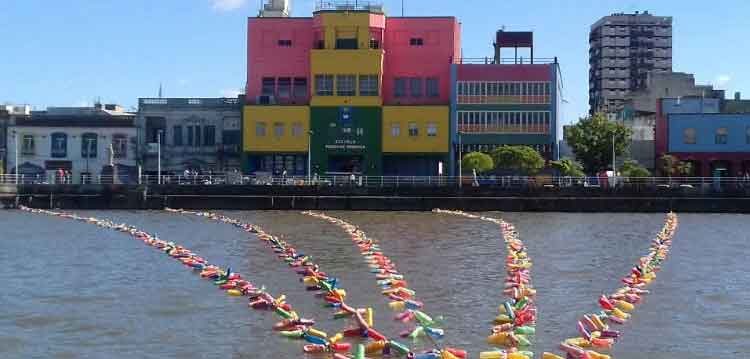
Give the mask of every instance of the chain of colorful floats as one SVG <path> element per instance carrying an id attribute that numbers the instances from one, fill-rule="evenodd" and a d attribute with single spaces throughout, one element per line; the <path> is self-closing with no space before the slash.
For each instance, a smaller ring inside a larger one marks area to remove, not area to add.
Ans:
<path id="1" fill-rule="evenodd" d="M 494 325 L 487 339 L 488 344 L 505 348 L 480 353 L 480 359 L 530 359 L 534 357 L 533 351 L 524 350 L 532 345 L 531 338 L 535 333 L 537 310 L 534 300 L 537 293 L 531 282 L 531 272 L 532 262 L 528 255 L 525 247 L 513 225 L 500 219 L 470 214 L 465 212 L 435 209 L 435 213 L 454 215 L 494 223 L 500 227 L 507 253 L 506 262 L 506 275 L 503 292 L 508 298 L 499 307 L 499 314 L 494 320 Z"/>
<path id="2" fill-rule="evenodd" d="M 315 320 L 302 318 L 286 300 L 286 295 L 276 297 L 268 293 L 263 287 L 259 288 L 239 273 L 233 272 L 231 268 L 223 269 L 216 265 L 210 264 L 207 260 L 186 248 L 173 242 L 160 239 L 156 236 L 132 226 L 117 223 L 92 217 L 84 217 L 73 214 L 31 208 L 20 206 L 21 210 L 32 213 L 49 215 L 83 222 L 127 234 L 145 244 L 165 253 L 170 257 L 180 262 L 187 267 L 199 272 L 201 278 L 212 280 L 214 284 L 231 296 L 246 296 L 250 299 L 248 304 L 252 309 L 272 311 L 283 319 L 274 325 L 274 329 L 281 332 L 285 337 L 296 337 L 304 339 L 311 344 L 303 346 L 306 352 L 324 349 L 339 352 L 349 352 L 351 345 L 347 343 L 338 343 L 333 340 L 326 340 L 323 332 L 314 328 Z M 337 358 L 349 358 L 346 356 L 338 356 Z"/>
<path id="3" fill-rule="evenodd" d="M 424 304 L 416 299 L 416 292 L 408 287 L 408 283 L 403 275 L 399 273 L 394 262 L 387 256 L 383 252 L 376 240 L 368 237 L 365 232 L 361 230 L 356 226 L 341 219 L 329 216 L 325 214 L 306 210 L 303 214 L 326 221 L 339 227 L 349 234 L 352 241 L 358 248 L 365 261 L 376 278 L 376 283 L 382 287 L 382 294 L 390 300 L 387 306 L 398 313 L 394 319 L 405 323 L 415 322 L 416 323 L 400 333 L 400 337 L 415 339 L 422 337 L 426 337 L 432 340 L 444 338 L 444 329 L 434 327 L 442 321 L 441 316 L 434 319 L 423 311 Z M 466 357 L 465 351 L 453 348 L 445 348 L 452 354 L 462 358 Z M 440 345 L 433 341 L 436 347 Z"/>
<path id="4" fill-rule="evenodd" d="M 318 336 L 300 331 L 282 331 L 282 335 L 289 337 L 301 337 L 313 343 L 304 347 L 305 353 L 333 353 L 334 358 L 349 358 L 343 354 L 347 348 L 336 348 L 337 343 L 345 337 L 370 339 L 370 343 L 358 345 L 353 355 L 353 359 L 363 359 L 365 355 L 372 356 L 388 355 L 393 356 L 403 356 L 413 359 L 465 359 L 467 355 L 466 351 L 456 348 L 442 347 L 435 342 L 443 337 L 443 329 L 434 328 L 436 321 L 428 315 L 418 310 L 423 304 L 411 298 L 415 293 L 406 287 L 406 283 L 389 260 L 381 254 L 371 256 L 373 263 L 372 270 L 383 284 L 384 290 L 392 299 L 399 298 L 399 308 L 403 307 L 409 314 L 396 317 L 404 321 L 413 316 L 422 328 L 421 333 L 412 335 L 415 329 L 407 335 L 414 339 L 425 335 L 434 341 L 435 349 L 419 353 L 412 352 L 407 345 L 389 338 L 373 328 L 373 312 L 372 308 L 356 309 L 345 303 L 346 291 L 338 286 L 338 281 L 320 270 L 319 266 L 313 262 L 311 257 L 302 253 L 285 241 L 264 231 L 260 227 L 225 216 L 208 212 L 199 212 L 176 209 L 166 209 L 170 212 L 197 216 L 232 225 L 252 234 L 273 248 L 276 253 L 302 276 L 302 281 L 309 290 L 318 292 L 317 296 L 322 296 L 327 304 L 335 309 L 334 318 L 353 318 L 354 325 L 329 338 L 326 333 L 318 332 Z M 377 245 L 372 251 L 379 252 Z"/>
<path id="5" fill-rule="evenodd" d="M 85 222 L 127 234 L 165 253 L 188 267 L 200 272 L 201 277 L 210 280 L 230 296 L 248 296 L 251 309 L 272 311 L 283 319 L 273 326 L 284 337 L 305 340 L 308 344 L 303 346 L 304 353 L 324 353 L 333 355 L 334 359 L 365 359 L 367 355 L 389 355 L 404 356 L 411 359 L 441 359 L 468 358 L 466 351 L 453 348 L 442 348 L 435 342 L 436 349 L 416 354 L 405 345 L 390 339 L 373 328 L 373 312 L 371 308 L 357 309 L 345 303 L 346 291 L 338 286 L 338 279 L 325 275 L 311 259 L 284 241 L 265 232 L 259 227 L 213 213 L 166 209 L 170 212 L 195 215 L 233 225 L 256 236 L 271 247 L 273 251 L 300 275 L 305 286 L 335 309 L 334 318 L 351 318 L 350 325 L 344 330 L 330 337 L 324 332 L 314 328 L 315 321 L 301 317 L 286 300 L 286 295 L 275 297 L 262 288 L 258 288 L 240 274 L 213 264 L 184 247 L 128 225 L 95 218 L 21 206 L 20 210 Z M 602 311 L 584 315 L 577 323 L 578 337 L 566 339 L 559 345 L 565 356 L 544 351 L 542 359 L 609 359 L 609 355 L 598 352 L 611 349 L 621 333 L 610 328 L 610 324 L 625 324 L 635 308 L 649 292 L 646 287 L 652 283 L 669 253 L 678 222 L 677 214 L 669 213 L 664 226 L 652 242 L 648 254 L 642 257 L 623 280 L 624 286 L 609 295 L 602 295 L 598 301 Z M 480 359 L 530 359 L 534 357 L 532 352 L 520 350 L 530 345 L 536 320 L 535 291 L 531 285 L 530 270 L 532 263 L 514 227 L 503 220 L 461 212 L 435 209 L 434 212 L 488 221 L 499 225 L 508 251 L 506 262 L 507 274 L 503 293 L 511 299 L 500 304 L 500 312 L 487 340 L 489 344 L 506 348 L 480 352 Z M 402 312 L 395 318 L 405 322 L 416 320 L 418 326 L 404 335 L 413 338 L 425 335 L 434 340 L 443 338 L 443 330 L 433 326 L 438 322 L 420 310 L 423 305 L 414 298 L 415 293 L 406 286 L 406 282 L 391 260 L 383 254 L 378 244 L 355 226 L 339 219 L 312 212 L 304 213 L 337 224 L 348 232 L 383 287 L 383 292 L 391 301 L 388 306 Z M 352 344 L 341 341 L 346 337 L 370 339 L 368 344 L 358 344 L 352 354 Z"/>

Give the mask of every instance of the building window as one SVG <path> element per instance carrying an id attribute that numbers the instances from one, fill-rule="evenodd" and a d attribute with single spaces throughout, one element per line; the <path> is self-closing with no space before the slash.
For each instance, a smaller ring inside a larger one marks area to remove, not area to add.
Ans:
<path id="1" fill-rule="evenodd" d="M 279 122 L 275 122 L 277 123 L 274 123 L 274 136 L 277 137 L 283 137 L 284 135 L 284 123 Z"/>
<path id="2" fill-rule="evenodd" d="M 364 129 L 362 128 L 357 128 L 356 131 L 356 135 L 359 136 L 363 136 L 364 134 Z"/>
<path id="3" fill-rule="evenodd" d="M 277 87 L 278 97 L 283 99 L 287 99 L 291 97 L 291 78 L 286 77 L 284 78 L 279 78 L 278 81 Z"/>
<path id="4" fill-rule="evenodd" d="M 340 39 L 336 39 L 336 49 L 358 49 L 358 45 L 357 38 L 338 38 Z"/>
<path id="5" fill-rule="evenodd" d="M 292 45 L 292 40 L 278 40 L 278 46 L 283 47 L 291 47 Z"/>
<path id="6" fill-rule="evenodd" d="M 209 125 L 204 127 L 204 146 L 214 146 L 216 142 L 216 129 L 214 125 Z"/>
<path id="7" fill-rule="evenodd" d="M 693 128 L 686 128 L 683 132 L 683 140 L 684 144 L 696 144 L 696 130 Z"/>
<path id="8" fill-rule="evenodd" d="M 112 136 L 112 157 L 119 159 L 126 159 L 127 157 L 128 139 L 127 135 L 121 134 L 116 134 Z"/>
<path id="9" fill-rule="evenodd" d="M 23 135 L 22 154 L 27 155 L 34 155 L 35 153 L 35 145 L 34 136 L 32 135 Z"/>
<path id="10" fill-rule="evenodd" d="M 416 122 L 410 122 L 408 125 L 408 132 L 410 137 L 416 137 L 419 135 L 419 131 L 418 126 Z"/>
<path id="11" fill-rule="evenodd" d="M 54 133 L 50 135 L 51 143 L 51 157 L 56 158 L 63 158 L 67 157 L 67 135 L 64 133 Z"/>
<path id="12" fill-rule="evenodd" d="M 194 146 L 196 147 L 200 147 L 201 145 L 201 127 L 197 125 L 195 127 L 194 125 L 195 135 L 195 139 Z"/>
<path id="13" fill-rule="evenodd" d="M 431 98 L 439 97 L 439 79 L 437 78 L 427 78 L 426 81 L 426 93 L 427 97 L 433 97 Z"/>
<path id="14" fill-rule="evenodd" d="M 408 79 L 399 77 L 400 78 L 395 78 L 394 83 L 394 96 L 398 98 L 401 97 L 405 97 L 406 95 L 406 84 L 407 80 Z"/>
<path id="15" fill-rule="evenodd" d="M 428 122 L 427 125 L 427 136 L 430 137 L 436 137 L 437 135 L 437 127 L 436 123 L 432 122 Z"/>
<path id="16" fill-rule="evenodd" d="M 275 78 L 271 77 L 265 77 L 263 78 L 262 79 L 262 84 L 261 95 L 266 96 L 273 96 L 275 93 Z"/>
<path id="17" fill-rule="evenodd" d="M 256 134 L 256 137 L 265 137 L 266 135 L 266 123 L 264 122 L 256 122 L 255 130 Z"/>
<path id="18" fill-rule="evenodd" d="M 411 97 L 422 97 L 423 95 L 423 82 L 421 78 L 410 78 L 409 81 L 409 85 L 410 89 Z"/>
<path id="19" fill-rule="evenodd" d="M 303 128 L 302 124 L 298 122 L 296 122 L 292 124 L 291 131 L 291 135 L 294 137 L 298 137 L 302 136 Z"/>
<path id="20" fill-rule="evenodd" d="M 380 47 L 380 43 L 379 41 L 375 39 L 371 39 L 369 42 L 370 49 L 379 49 Z"/>
<path id="21" fill-rule="evenodd" d="M 723 127 L 722 128 L 718 128 L 716 131 L 715 142 L 717 144 L 727 144 L 728 142 L 728 129 Z"/>
<path id="22" fill-rule="evenodd" d="M 356 96 L 356 75 L 336 75 L 336 96 Z"/>
<path id="23" fill-rule="evenodd" d="M 187 133 L 187 141 L 186 145 L 189 146 L 193 146 L 194 140 L 194 133 L 193 126 L 188 126 L 186 127 Z"/>
<path id="24" fill-rule="evenodd" d="M 183 146 L 183 135 L 182 126 L 176 125 L 177 126 L 173 126 L 173 145 L 176 146 Z"/>
<path id="25" fill-rule="evenodd" d="M 379 96 L 379 84 L 378 75 L 359 75 L 359 96 Z"/>
<path id="26" fill-rule="evenodd" d="M 394 123 L 391 123 L 391 136 L 394 137 L 399 137 L 400 135 L 400 123 L 396 122 L 392 122 Z"/>
<path id="27" fill-rule="evenodd" d="M 333 75 L 315 75 L 315 90 L 317 96 L 333 96 Z"/>
<path id="28" fill-rule="evenodd" d="M 410 46 L 423 46 L 424 44 L 423 38 L 411 38 L 410 41 Z"/>
<path id="29" fill-rule="evenodd" d="M 308 97 L 307 78 L 294 78 L 293 97 L 299 99 L 305 99 Z"/>
<path id="30" fill-rule="evenodd" d="M 98 135 L 94 133 L 84 133 L 81 137 L 81 158 L 97 158 L 98 139 Z"/>

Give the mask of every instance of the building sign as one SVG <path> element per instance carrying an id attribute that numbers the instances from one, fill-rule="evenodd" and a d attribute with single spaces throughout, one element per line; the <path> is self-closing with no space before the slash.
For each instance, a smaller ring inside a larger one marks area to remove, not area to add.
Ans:
<path id="1" fill-rule="evenodd" d="M 533 47 L 533 32 L 518 32 L 498 31 L 496 41 L 497 45 L 504 48 L 518 48 Z"/>

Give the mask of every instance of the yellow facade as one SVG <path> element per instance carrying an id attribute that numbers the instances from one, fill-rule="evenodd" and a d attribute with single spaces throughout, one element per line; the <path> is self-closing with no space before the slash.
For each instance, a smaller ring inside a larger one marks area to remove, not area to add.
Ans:
<path id="1" fill-rule="evenodd" d="M 244 151 L 248 152 L 299 153 L 306 153 L 308 149 L 309 135 L 310 108 L 306 106 L 244 106 L 243 137 Z"/>
<path id="2" fill-rule="evenodd" d="M 311 106 L 382 106 L 382 80 L 384 49 L 370 49 L 370 14 L 366 12 L 322 12 L 316 15 L 320 18 L 321 29 L 323 30 L 324 48 L 311 50 L 311 79 L 313 86 L 311 101 Z M 377 76 L 379 92 L 377 96 L 359 96 L 359 79 L 360 75 Z M 338 90 L 335 78 L 340 75 L 353 75 L 357 80 L 355 86 L 355 96 L 338 96 Z M 319 96 L 317 90 L 316 75 L 334 75 L 333 90 L 333 95 L 327 96 Z M 337 39 L 356 39 L 358 49 L 336 49 Z"/>
<path id="3" fill-rule="evenodd" d="M 383 111 L 383 123 L 382 136 L 384 153 L 449 153 L 449 126 L 450 112 L 448 106 L 384 106 Z"/>

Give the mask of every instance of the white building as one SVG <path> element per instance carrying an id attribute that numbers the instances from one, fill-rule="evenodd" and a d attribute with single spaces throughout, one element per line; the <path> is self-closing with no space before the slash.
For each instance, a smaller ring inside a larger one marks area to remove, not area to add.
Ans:
<path id="1" fill-rule="evenodd" d="M 117 105 L 97 105 L 93 107 L 69 108 L 50 107 L 45 111 L 32 111 L 30 117 L 18 118 L 7 126 L 7 173 L 18 173 L 24 176 L 24 180 L 51 183 L 64 181 L 68 183 L 109 182 L 115 181 L 119 183 L 137 182 L 136 160 L 137 156 L 135 114 L 125 112 Z M 65 179 L 59 177 L 60 169 L 68 174 Z"/>

